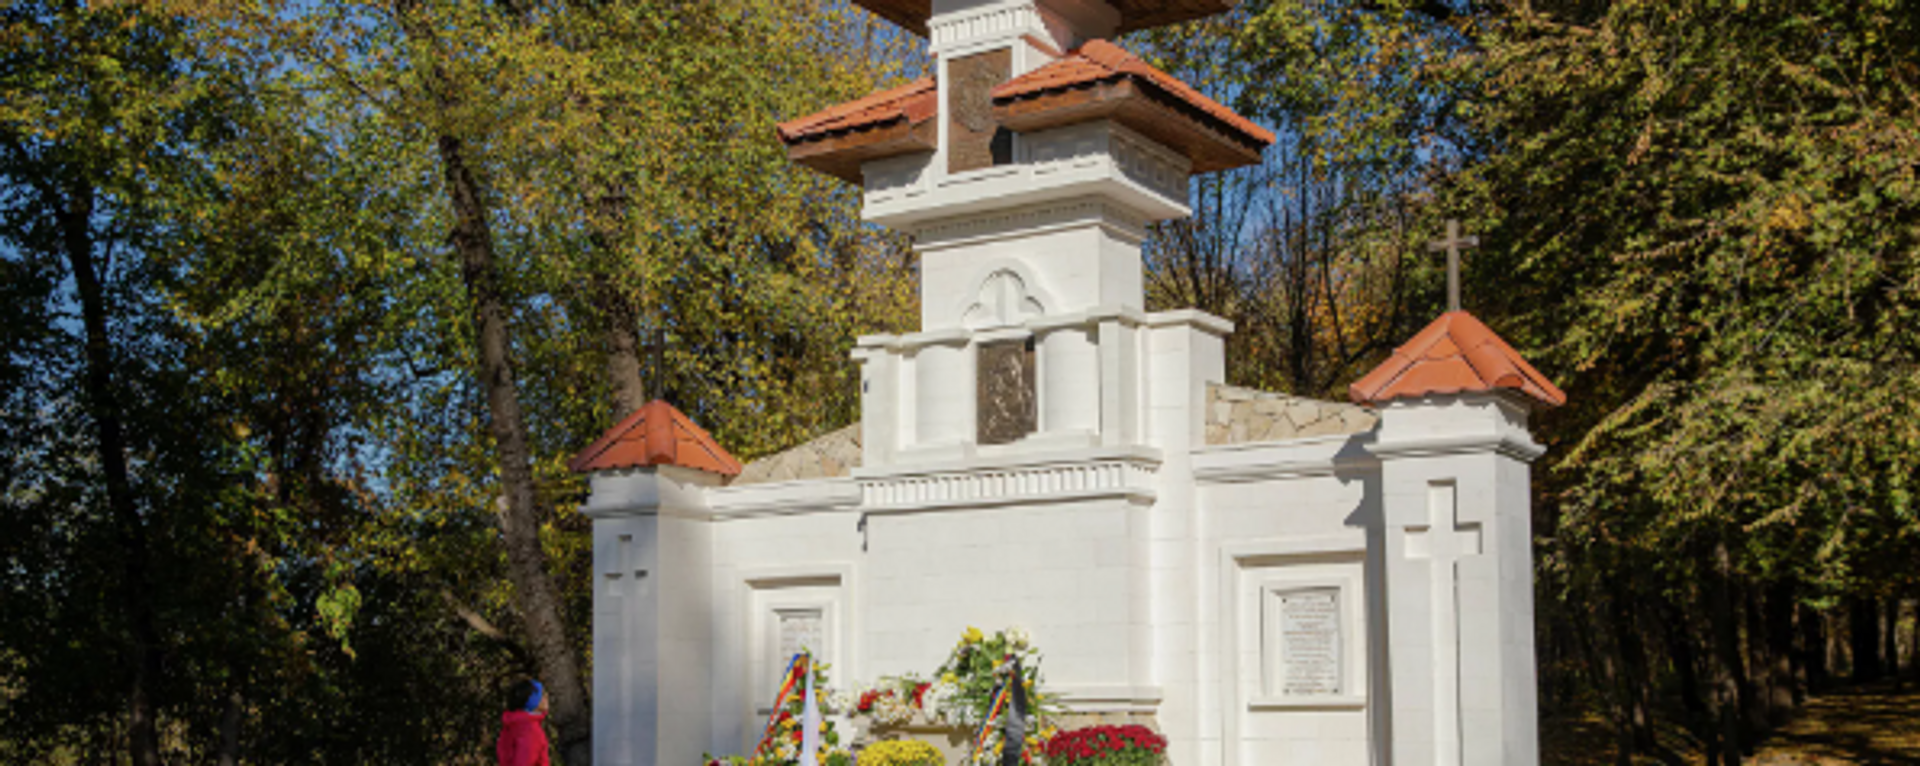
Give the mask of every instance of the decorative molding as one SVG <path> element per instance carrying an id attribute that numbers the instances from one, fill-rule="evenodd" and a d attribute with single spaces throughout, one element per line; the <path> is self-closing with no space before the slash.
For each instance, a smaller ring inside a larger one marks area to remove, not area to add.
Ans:
<path id="1" fill-rule="evenodd" d="M 1148 327 L 1155 328 L 1174 326 L 1190 326 L 1215 335 L 1222 336 L 1231 334 L 1235 328 L 1234 324 L 1230 321 L 1198 309 L 1179 309 L 1148 314 L 1146 318 Z"/>
<path id="2" fill-rule="evenodd" d="M 977 329 L 1017 326 L 1046 313 L 1045 303 L 1037 297 L 1037 289 L 1029 284 L 1027 278 L 1013 268 L 1000 266 L 978 280 L 974 298 L 961 313 L 961 324 L 971 329 Z"/>
<path id="3" fill-rule="evenodd" d="M 956 507 L 981 507 L 1016 503 L 1049 502 L 1104 497 L 1126 497 L 1150 502 L 1155 495 L 1154 483 L 1160 461 L 1155 457 L 1123 454 L 1072 460 L 994 467 L 959 467 L 857 477 L 861 486 L 862 510 L 870 512 L 922 510 Z"/>
<path id="4" fill-rule="evenodd" d="M 1115 165 L 1123 176 L 1161 195 L 1185 204 L 1191 172 L 1191 163 L 1147 138 L 1118 124 L 1112 124 L 1110 128 L 1110 151 Z"/>
<path id="5" fill-rule="evenodd" d="M 1369 446 L 1367 450 L 1380 459 L 1427 457 L 1492 453 L 1530 463 L 1545 453 L 1546 449 L 1523 432 L 1516 434 L 1474 434 L 1416 439 L 1384 439 Z"/>
<path id="6" fill-rule="evenodd" d="M 1280 697 L 1257 697 L 1247 700 L 1247 708 L 1252 711 L 1360 710 L 1367 708 L 1367 698 L 1361 695 L 1335 695 L 1333 696 L 1296 698 Z"/>
<path id="7" fill-rule="evenodd" d="M 859 505 L 861 494 L 857 483 L 849 478 L 830 478 L 712 488 L 707 491 L 710 519 L 717 521 L 851 511 Z"/>
<path id="8" fill-rule="evenodd" d="M 1015 37 L 1030 33 L 1045 33 L 1045 28 L 1035 7 L 1027 2 L 1017 5 L 989 8 L 970 13 L 937 15 L 929 21 L 929 34 L 930 48 L 937 53 L 945 53 L 948 46 L 972 43 L 1003 37 Z"/>
<path id="9" fill-rule="evenodd" d="M 1097 200 L 1080 200 L 1066 203 L 1005 210 L 941 221 L 919 228 L 917 238 L 923 252 L 977 241 L 1031 235 L 1048 229 L 1092 225 L 1105 226 L 1123 236 L 1138 239 L 1145 239 L 1147 222 L 1117 205 Z M 928 245 L 927 241 L 936 241 L 939 245 Z"/>
<path id="10" fill-rule="evenodd" d="M 926 193 L 926 171 L 931 163 L 931 154 L 897 157 L 867 162 L 862 167 L 864 199 L 869 204 L 885 203 L 904 198 L 920 196 Z"/>
<path id="11" fill-rule="evenodd" d="M 1349 451 L 1344 449 L 1350 442 L 1364 446 L 1370 438 L 1364 435 L 1343 434 L 1286 441 L 1213 447 L 1195 451 L 1194 477 L 1196 482 L 1203 485 L 1283 480 L 1312 477 L 1334 476 L 1342 472 L 1359 472 L 1377 470 L 1380 460 L 1370 453 Z"/>
<path id="12" fill-rule="evenodd" d="M 1156 686 L 1109 686 L 1071 685 L 1051 688 L 1053 695 L 1065 712 L 1085 714 L 1090 713 L 1155 713 L 1164 699 L 1163 689 Z"/>

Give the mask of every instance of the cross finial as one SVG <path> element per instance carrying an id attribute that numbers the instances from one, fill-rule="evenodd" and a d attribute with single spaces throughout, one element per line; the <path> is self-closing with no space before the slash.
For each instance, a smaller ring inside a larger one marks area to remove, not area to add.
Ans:
<path id="1" fill-rule="evenodd" d="M 1448 290 L 1449 312 L 1460 311 L 1459 253 L 1462 248 L 1478 247 L 1479 242 L 1477 236 L 1461 237 L 1459 233 L 1459 222 L 1455 219 L 1448 219 L 1446 223 L 1446 235 L 1445 239 L 1428 243 L 1429 251 L 1447 251 Z"/>

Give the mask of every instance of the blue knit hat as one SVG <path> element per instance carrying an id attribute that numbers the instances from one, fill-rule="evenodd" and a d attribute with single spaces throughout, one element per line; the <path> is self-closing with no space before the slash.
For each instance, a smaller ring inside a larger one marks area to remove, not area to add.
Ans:
<path id="1" fill-rule="evenodd" d="M 532 682 L 533 690 L 526 704 L 525 709 L 528 712 L 532 712 L 538 709 L 544 693 L 544 687 L 536 680 Z"/>

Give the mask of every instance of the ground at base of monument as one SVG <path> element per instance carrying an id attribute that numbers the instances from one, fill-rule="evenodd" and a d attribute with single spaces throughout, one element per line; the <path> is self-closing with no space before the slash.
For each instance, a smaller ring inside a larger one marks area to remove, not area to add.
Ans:
<path id="1" fill-rule="evenodd" d="M 1786 726 L 1764 737 L 1756 754 L 1743 762 L 1755 766 L 1869 766 L 1920 763 L 1920 683 L 1910 678 L 1896 691 L 1892 681 L 1840 688 L 1812 697 Z M 1599 714 L 1541 720 L 1543 763 L 1547 766 L 1612 766 L 1615 762 L 1614 730 Z M 1703 764 L 1706 757 L 1675 716 L 1664 716 L 1656 724 L 1658 739 L 1689 764 Z M 1639 755 L 1634 764 L 1661 764 L 1659 759 Z"/>

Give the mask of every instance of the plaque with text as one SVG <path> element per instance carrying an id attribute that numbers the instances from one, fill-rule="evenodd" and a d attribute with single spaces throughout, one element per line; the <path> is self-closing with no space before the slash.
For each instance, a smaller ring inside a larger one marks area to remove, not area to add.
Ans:
<path id="1" fill-rule="evenodd" d="M 1281 694 L 1288 697 L 1309 696 L 1333 696 L 1342 694 L 1340 619 L 1337 590 L 1289 591 L 1278 596 L 1282 666 Z"/>
<path id="2" fill-rule="evenodd" d="M 778 619 L 777 628 L 778 634 L 776 661 L 782 669 L 792 657 L 804 650 L 811 649 L 817 652 L 824 649 L 821 643 L 823 627 L 822 612 L 817 609 L 781 610 L 776 612 Z"/>
<path id="3" fill-rule="evenodd" d="M 1026 340 L 1014 340 L 979 345 L 978 349 L 977 414 L 976 442 L 985 445 L 1010 443 L 1026 436 L 1037 428 L 1037 398 L 1033 347 Z"/>

